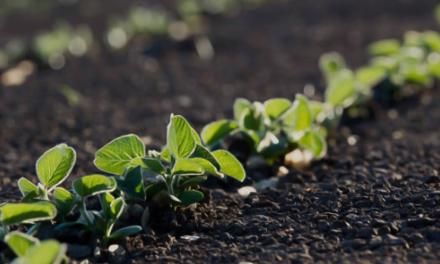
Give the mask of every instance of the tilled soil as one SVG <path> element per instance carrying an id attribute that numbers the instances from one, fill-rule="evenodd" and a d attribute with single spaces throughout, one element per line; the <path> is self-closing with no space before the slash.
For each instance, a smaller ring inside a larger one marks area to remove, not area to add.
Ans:
<path id="1" fill-rule="evenodd" d="M 80 158 L 72 175 L 77 176 L 96 171 L 91 163 L 94 151 L 112 138 L 127 132 L 138 133 L 156 146 L 164 139 L 165 124 L 171 112 L 183 114 L 198 127 L 216 118 L 231 115 L 231 103 L 238 96 L 261 100 L 276 96 L 292 97 L 297 92 L 301 92 L 305 83 L 317 85 L 317 98 L 323 92 L 317 62 L 320 53 L 333 50 L 340 51 L 354 67 L 366 61 L 365 47 L 371 41 L 385 37 L 398 37 L 410 29 L 437 29 L 431 11 L 437 1 L 330 1 L 321 0 L 312 2 L 300 1 L 274 2 L 236 17 L 226 18 L 211 18 L 211 40 L 217 53 L 212 61 L 202 61 L 193 50 L 174 45 L 158 46 L 159 52 L 146 52 L 140 44 L 116 54 L 70 61 L 62 71 L 41 71 L 20 87 L 2 87 L 0 93 L 0 194 L 1 200 L 18 199 L 15 180 L 22 176 L 34 178 L 34 162 L 44 149 L 63 141 L 75 146 Z M 123 245 L 126 253 L 119 256 L 94 260 L 143 263 L 147 261 L 160 262 L 233 263 L 248 261 L 257 263 L 292 262 L 386 262 L 439 262 L 440 236 L 440 167 L 440 135 L 438 131 L 440 118 L 440 88 L 436 86 L 420 96 L 402 102 L 390 108 L 381 108 L 372 120 L 364 120 L 341 127 L 331 139 L 328 157 L 302 172 L 293 171 L 280 179 L 280 187 L 242 198 L 234 192 L 228 193 L 221 189 L 211 190 L 209 201 L 171 221 L 168 230 L 150 230 L 147 234 L 128 239 Z M 69 106 L 58 90 L 65 83 L 80 92 L 83 102 L 76 106 Z"/>

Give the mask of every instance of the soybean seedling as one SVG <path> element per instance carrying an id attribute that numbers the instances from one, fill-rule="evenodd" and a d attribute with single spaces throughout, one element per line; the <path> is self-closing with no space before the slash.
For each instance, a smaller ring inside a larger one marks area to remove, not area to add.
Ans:
<path id="1" fill-rule="evenodd" d="M 229 152 L 224 150 L 210 151 L 203 145 L 199 135 L 190 125 L 184 117 L 177 115 L 172 115 L 167 128 L 167 144 L 161 152 L 153 151 L 146 153 L 144 144 L 138 137 L 132 134 L 119 137 L 99 149 L 95 156 L 95 165 L 101 170 L 116 175 L 120 190 L 127 198 L 145 199 L 155 206 L 164 206 L 173 208 L 184 207 L 203 200 L 204 194 L 198 188 L 199 184 L 206 180 L 208 175 L 212 175 L 222 178 L 227 176 L 242 182 L 245 178 L 245 172 L 239 161 Z"/>
<path id="2" fill-rule="evenodd" d="M 297 95 L 293 103 L 286 99 L 282 98 L 275 98 L 267 100 L 263 103 L 257 102 L 252 103 L 245 99 L 237 99 L 234 104 L 234 120 L 223 119 L 213 122 L 204 127 L 201 134 L 203 141 L 212 149 L 218 148 L 226 138 L 238 135 L 243 137 L 252 150 L 253 155 L 258 155 L 269 161 L 273 161 L 293 150 L 298 148 L 309 152 L 315 158 L 320 158 L 324 156 L 326 152 L 325 132 L 319 124 L 315 121 L 317 116 L 322 110 L 320 105 L 310 101 L 305 97 L 301 95 Z"/>

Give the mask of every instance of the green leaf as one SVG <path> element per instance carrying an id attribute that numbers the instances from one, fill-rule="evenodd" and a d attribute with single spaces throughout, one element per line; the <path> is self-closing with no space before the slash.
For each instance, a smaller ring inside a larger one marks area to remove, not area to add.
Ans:
<path id="1" fill-rule="evenodd" d="M 165 169 L 163 165 L 159 159 L 153 158 L 143 158 L 141 159 L 141 163 L 140 165 L 142 169 L 158 174 L 163 174 L 165 173 Z"/>
<path id="2" fill-rule="evenodd" d="M 145 198 L 145 192 L 141 167 L 131 168 L 125 175 L 124 178 L 120 179 L 117 180 L 119 189 L 120 189 L 131 199 L 137 199 L 144 200 Z"/>
<path id="3" fill-rule="evenodd" d="M 56 206 L 58 210 L 59 214 L 64 215 L 68 214 L 73 208 L 77 202 L 74 195 L 67 190 L 61 187 L 58 187 L 54 189 L 53 196 L 53 201 Z"/>
<path id="4" fill-rule="evenodd" d="M 37 175 L 40 181 L 45 187 L 49 189 L 54 187 L 60 184 L 68 177 L 71 172 L 76 161 L 76 153 L 74 149 L 65 144 L 60 144 L 45 152 L 36 162 L 36 169 Z"/>
<path id="5" fill-rule="evenodd" d="M 99 195 L 99 199 L 103 216 L 107 219 L 111 219 L 112 217 L 111 207 L 111 203 L 115 200 L 114 196 L 109 193 L 103 193 Z"/>
<path id="6" fill-rule="evenodd" d="M 177 159 L 172 169 L 172 174 L 175 175 L 199 175 L 204 173 L 204 171 L 202 167 L 197 163 L 189 159 Z"/>
<path id="7" fill-rule="evenodd" d="M 28 194 L 36 193 L 34 194 L 38 193 L 38 187 L 30 181 L 27 179 L 23 177 L 21 177 L 18 181 L 18 186 L 21 193 L 24 197 L 30 195 Z"/>
<path id="8" fill-rule="evenodd" d="M 204 159 L 208 161 L 214 166 L 218 169 L 220 169 L 220 166 L 215 158 L 209 150 L 205 147 L 201 145 L 197 145 L 195 150 L 191 158 L 200 158 Z"/>
<path id="9" fill-rule="evenodd" d="M 290 108 L 291 104 L 290 100 L 282 98 L 274 98 L 268 100 L 264 102 L 264 112 L 266 116 L 270 118 L 270 120 L 275 120 L 277 119 Z"/>
<path id="10" fill-rule="evenodd" d="M 246 99 L 242 98 L 239 98 L 235 100 L 233 107 L 234 115 L 234 119 L 238 121 L 239 120 L 241 120 L 243 114 L 246 110 L 251 108 L 252 106 L 251 102 Z"/>
<path id="11" fill-rule="evenodd" d="M 382 67 L 367 66 L 358 69 L 355 74 L 356 81 L 363 85 L 364 85 L 371 89 L 371 87 L 376 85 L 385 78 L 386 72 L 384 68 Z"/>
<path id="12" fill-rule="evenodd" d="M 429 55 L 427 59 L 427 65 L 430 76 L 431 75 L 437 78 L 440 78 L 440 54 L 438 53 L 433 53 Z"/>
<path id="13" fill-rule="evenodd" d="M 196 143 L 197 144 L 201 144 L 201 142 L 202 142 L 199 134 L 194 128 L 190 126 L 193 138 Z"/>
<path id="14" fill-rule="evenodd" d="M 400 49 L 400 42 L 394 39 L 386 39 L 384 40 L 377 41 L 369 45 L 368 49 L 370 54 L 376 56 L 389 56 L 393 55 L 398 54 Z"/>
<path id="15" fill-rule="evenodd" d="M 327 148 L 325 138 L 322 137 L 320 133 L 313 131 L 308 131 L 299 141 L 299 145 L 304 149 L 311 152 L 314 158 L 321 158 L 326 155 Z"/>
<path id="16" fill-rule="evenodd" d="M 90 175 L 84 176 L 73 181 L 73 188 L 76 193 L 83 198 L 101 193 L 107 192 L 111 192 L 115 190 L 117 185 L 116 180 L 112 177 L 108 177 L 103 175 L 97 174 Z"/>
<path id="17" fill-rule="evenodd" d="M 36 264 L 60 264 L 64 259 L 67 248 L 64 244 L 60 244 L 60 243 L 54 240 L 46 240 L 32 247 L 27 251 L 26 255 L 15 260 L 12 264 L 31 264 L 29 263 Z"/>
<path id="18" fill-rule="evenodd" d="M 344 59 L 339 53 L 335 52 L 329 52 L 331 53 L 326 53 L 321 56 L 319 62 L 319 64 L 320 68 L 324 75 L 328 83 L 340 70 L 346 69 L 346 65 Z"/>
<path id="19" fill-rule="evenodd" d="M 201 135 L 203 141 L 206 145 L 211 146 L 216 144 L 237 129 L 238 127 L 237 123 L 235 121 L 223 119 L 224 120 L 220 120 L 210 123 L 203 128 Z"/>
<path id="20" fill-rule="evenodd" d="M 121 136 L 113 140 L 105 145 L 96 152 L 95 157 L 94 163 L 97 168 L 105 172 L 118 175 L 122 175 L 127 167 L 132 166 L 132 162 L 137 159 L 145 156 L 145 146 L 139 137 L 133 134 Z"/>
<path id="21" fill-rule="evenodd" d="M 33 246 L 39 243 L 39 240 L 29 235 L 17 231 L 13 231 L 6 235 L 5 240 L 6 243 L 17 256 L 22 257 L 20 256 L 25 256 L 27 251 Z"/>
<path id="22" fill-rule="evenodd" d="M 172 155 L 173 155 L 177 158 L 185 158 L 190 156 L 193 152 L 196 146 L 196 141 L 194 140 L 193 131 L 192 127 L 189 124 L 184 117 L 177 115 L 176 116 L 172 116 L 167 130 L 167 147 Z"/>
<path id="23" fill-rule="evenodd" d="M 181 202 L 184 206 L 189 206 L 189 205 L 203 201 L 204 197 L 204 195 L 201 191 L 193 190 L 188 190 L 181 193 L 180 193 L 178 197 Z"/>
<path id="24" fill-rule="evenodd" d="M 215 176 L 222 177 L 223 177 L 223 174 L 218 171 L 218 167 L 217 169 L 211 162 L 206 159 L 202 158 L 190 158 L 189 160 L 195 163 L 201 167 L 205 173 L 208 173 Z"/>
<path id="25" fill-rule="evenodd" d="M 356 90 L 355 85 L 355 79 L 353 73 L 349 70 L 344 70 L 337 74 L 331 81 L 325 92 L 326 102 L 335 107 L 339 106 L 341 107 L 345 107 L 349 105 L 355 101 Z"/>
<path id="26" fill-rule="evenodd" d="M 285 126 L 287 126 L 289 131 L 298 132 L 304 131 L 310 129 L 313 119 L 312 113 L 311 113 L 308 100 L 306 97 L 298 94 L 292 106 L 282 117 L 283 122 Z"/>
<path id="27" fill-rule="evenodd" d="M 220 172 L 241 182 L 243 182 L 246 176 L 245 170 L 244 169 L 242 165 L 237 159 L 236 157 L 229 152 L 225 150 L 217 150 L 213 152 L 212 153 L 220 165 Z"/>
<path id="28" fill-rule="evenodd" d="M 260 142 L 257 148 L 258 152 L 265 157 L 270 158 L 276 157 L 286 151 L 288 145 L 285 139 L 279 138 L 271 132 L 267 132 L 265 136 Z"/>
<path id="29" fill-rule="evenodd" d="M 322 102 L 316 101 L 309 101 L 309 108 L 311 113 L 312 119 L 313 120 L 317 120 L 319 123 L 318 117 L 319 119 L 320 112 L 321 114 L 324 109 L 324 104 Z"/>
<path id="30" fill-rule="evenodd" d="M 35 222 L 40 221 L 50 220 L 55 218 L 57 214 L 57 209 L 52 203 L 44 201 L 45 202 L 27 203 L 6 203 L 0 207 L 0 222 L 6 225 L 11 225 L 23 223 L 31 223 Z"/>
<path id="31" fill-rule="evenodd" d="M 142 227 L 137 225 L 131 225 L 133 226 L 128 226 L 117 230 L 113 232 L 109 238 L 109 240 L 116 240 L 125 237 L 131 236 L 136 234 L 142 231 Z"/>

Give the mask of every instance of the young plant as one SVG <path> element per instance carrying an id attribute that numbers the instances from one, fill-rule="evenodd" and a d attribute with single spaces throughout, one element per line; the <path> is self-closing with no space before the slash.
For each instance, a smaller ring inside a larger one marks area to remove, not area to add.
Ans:
<path id="1" fill-rule="evenodd" d="M 263 103 L 257 102 L 252 103 L 245 99 L 237 99 L 234 104 L 234 119 L 230 120 L 224 119 L 213 122 L 205 126 L 202 131 L 201 136 L 204 142 L 212 149 L 219 147 L 222 142 L 228 137 L 240 135 L 245 140 L 252 150 L 253 155 L 259 155 L 269 161 L 275 161 L 281 156 L 286 154 L 292 150 L 299 148 L 311 153 L 313 158 L 320 158 L 324 156 L 326 152 L 325 133 L 322 128 L 315 120 L 316 115 L 322 110 L 316 102 L 311 102 L 305 97 L 301 95 L 297 95 L 295 100 L 292 104 L 289 100 L 282 98 L 275 98 L 267 100 Z"/>
<path id="2" fill-rule="evenodd" d="M 116 180 L 112 177 L 108 177 L 103 175 L 95 174 L 81 177 L 73 182 L 73 187 L 74 191 L 80 198 L 78 207 L 80 212 L 80 217 L 76 223 L 83 225 L 95 234 L 95 236 L 102 238 L 104 245 L 111 241 L 122 237 L 132 235 L 139 232 L 142 228 L 139 226 L 129 226 L 113 232 L 114 226 L 126 208 L 126 204 L 122 197 L 116 198 L 110 194 L 117 188 Z M 92 196 L 99 196 L 100 203 L 101 207 L 101 211 L 91 211 L 87 209 L 86 204 L 87 198 Z"/>
<path id="3" fill-rule="evenodd" d="M 152 151 L 145 152 L 145 146 L 139 138 L 133 134 L 122 136 L 110 142 L 97 151 L 95 158 L 95 165 L 102 171 L 116 175 L 119 188 L 127 199 L 147 199 L 155 206 L 184 207 L 203 200 L 204 195 L 198 188 L 199 184 L 206 180 L 208 174 L 221 178 L 228 176 L 239 181 L 245 181 L 245 172 L 239 161 L 230 153 L 224 150 L 210 151 L 203 145 L 199 135 L 190 125 L 184 117 L 177 115 L 172 115 L 167 128 L 167 143 L 162 152 Z"/>
<path id="4" fill-rule="evenodd" d="M 36 172 L 39 182 L 36 186 L 29 180 L 23 177 L 18 180 L 18 186 L 23 198 L 23 202 L 48 201 L 53 202 L 57 207 L 59 216 L 62 218 L 71 212 L 76 203 L 76 197 L 67 190 L 58 186 L 68 178 L 76 162 L 76 153 L 74 149 L 65 144 L 59 144 L 45 152 L 36 162 Z"/>

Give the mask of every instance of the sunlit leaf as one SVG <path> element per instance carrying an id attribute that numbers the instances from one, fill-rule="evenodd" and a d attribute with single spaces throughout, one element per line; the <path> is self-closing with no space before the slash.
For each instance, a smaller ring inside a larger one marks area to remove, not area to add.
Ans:
<path id="1" fill-rule="evenodd" d="M 193 132 L 192 128 L 184 117 L 177 115 L 171 117 L 170 123 L 168 124 L 167 135 L 167 147 L 171 153 L 177 158 L 184 158 L 188 157 L 192 154 L 195 149 L 197 143 L 194 139 Z"/>
<path id="2" fill-rule="evenodd" d="M 57 214 L 57 209 L 52 203 L 43 201 L 42 202 L 28 203 L 6 203 L 0 207 L 0 222 L 6 225 L 11 225 L 23 223 L 31 223 L 39 221 L 50 220 L 55 218 Z"/>
<path id="3" fill-rule="evenodd" d="M 144 144 L 141 139 L 137 136 L 133 134 L 129 134 L 117 138 L 108 143 L 102 147 L 96 152 L 95 157 L 94 163 L 97 168 L 105 172 L 118 175 L 122 175 L 127 167 L 130 167 L 132 162 L 137 159 L 145 156 L 145 148 Z"/>
<path id="4" fill-rule="evenodd" d="M 214 145 L 230 134 L 237 129 L 238 125 L 235 121 L 223 119 L 224 120 L 219 120 L 211 123 L 205 126 L 202 131 L 201 136 L 205 144 L 210 146 Z"/>
<path id="5" fill-rule="evenodd" d="M 225 150 L 217 150 L 213 152 L 212 153 L 218 162 L 220 166 L 220 172 L 224 174 L 241 182 L 243 182 L 246 176 L 246 173 L 242 165 L 237 159 L 236 157 L 229 152 Z"/>
<path id="6" fill-rule="evenodd" d="M 76 153 L 74 149 L 65 144 L 60 144 L 45 152 L 36 162 L 36 169 L 37 175 L 41 183 L 47 188 L 52 188 L 62 183 L 69 175 L 72 170 L 76 160 Z"/>
<path id="7" fill-rule="evenodd" d="M 115 190 L 117 185 L 115 179 L 112 177 L 108 177 L 103 175 L 97 174 L 90 175 L 84 176 L 73 181 L 73 188 L 76 193 L 82 197 L 86 197 L 106 192 L 111 192 Z"/>

